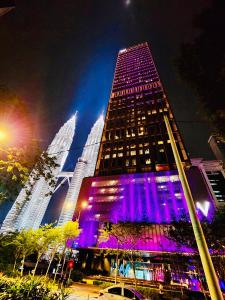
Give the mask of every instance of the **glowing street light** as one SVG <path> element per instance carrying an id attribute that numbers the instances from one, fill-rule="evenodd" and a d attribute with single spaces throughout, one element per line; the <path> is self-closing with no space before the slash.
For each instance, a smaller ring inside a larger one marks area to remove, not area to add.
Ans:
<path id="1" fill-rule="evenodd" d="M 86 209 L 88 206 L 88 202 L 86 201 L 82 201 L 80 207 L 80 209 L 78 215 L 77 221 L 79 222 L 80 216 L 82 209 Z"/>

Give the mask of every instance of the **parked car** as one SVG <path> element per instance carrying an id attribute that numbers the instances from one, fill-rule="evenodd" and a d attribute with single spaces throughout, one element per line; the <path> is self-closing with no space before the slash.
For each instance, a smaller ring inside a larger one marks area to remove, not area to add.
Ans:
<path id="1" fill-rule="evenodd" d="M 115 285 L 100 291 L 99 298 L 97 299 L 102 300 L 128 300 L 130 299 L 135 300 L 147 300 L 142 294 L 133 288 L 125 285 L 120 285 Z"/>

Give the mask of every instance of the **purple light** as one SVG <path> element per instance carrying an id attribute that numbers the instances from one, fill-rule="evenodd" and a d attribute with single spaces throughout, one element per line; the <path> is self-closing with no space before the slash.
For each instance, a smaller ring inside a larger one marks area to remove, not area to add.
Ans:
<path id="1" fill-rule="evenodd" d="M 170 224 L 173 220 L 178 220 L 184 215 L 188 215 L 188 211 L 183 191 L 176 171 L 161 171 L 161 172 L 134 174 L 87 178 L 83 183 L 83 192 L 82 199 L 89 199 L 91 196 L 91 208 L 82 212 L 80 220 L 81 224 L 82 232 L 79 238 L 79 247 L 91 247 L 96 246 L 98 233 L 100 223 L 109 222 L 115 223 L 120 222 L 143 222 L 156 224 L 149 235 L 149 240 L 145 241 L 142 237 L 137 244 L 137 249 L 141 250 L 156 251 L 167 251 L 171 252 L 176 251 L 193 252 L 185 247 L 180 247 L 167 239 L 163 230 L 161 224 Z M 203 200 L 194 197 L 197 201 L 202 203 L 206 200 L 210 202 L 210 206 L 207 218 L 211 221 L 214 211 L 214 207 L 212 199 L 207 194 Z M 97 245 L 99 247 L 116 248 L 116 241 L 112 238 L 106 242 Z M 198 215 L 200 219 L 204 216 L 198 209 Z M 121 245 L 121 248 L 129 248 L 129 245 Z"/>

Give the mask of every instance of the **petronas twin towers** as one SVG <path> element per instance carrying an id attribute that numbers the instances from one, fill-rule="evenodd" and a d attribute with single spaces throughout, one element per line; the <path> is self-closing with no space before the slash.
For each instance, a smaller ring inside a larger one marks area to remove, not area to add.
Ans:
<path id="1" fill-rule="evenodd" d="M 50 187 L 44 178 L 40 178 L 35 184 L 31 193 L 30 199 L 27 201 L 25 188 L 21 190 L 15 202 L 6 217 L 1 227 L 0 232 L 6 232 L 31 228 L 35 229 L 40 226 L 51 198 L 49 192 L 53 193 L 56 187 Z M 59 219 L 58 224 L 59 226 L 72 219 L 80 189 L 82 181 L 84 177 L 93 176 L 95 168 L 104 122 L 103 116 L 101 115 L 93 126 L 89 134 L 81 156 L 78 160 L 73 173 L 71 175 L 72 178 Z M 73 117 L 66 122 L 60 129 L 47 149 L 47 154 L 56 156 L 56 160 L 58 167 L 54 169 L 53 174 L 55 178 L 59 178 L 68 155 L 75 133 L 77 118 L 77 112 Z"/>

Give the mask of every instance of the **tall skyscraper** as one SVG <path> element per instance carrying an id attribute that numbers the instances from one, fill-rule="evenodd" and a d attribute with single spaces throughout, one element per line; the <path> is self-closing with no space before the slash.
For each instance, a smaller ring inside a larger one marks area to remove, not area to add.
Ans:
<path id="1" fill-rule="evenodd" d="M 81 189 L 74 217 L 80 216 L 80 222 L 83 229 L 79 241 L 80 247 L 95 246 L 101 247 L 102 243 L 98 242 L 98 231 L 105 222 L 116 223 L 121 222 L 147 222 L 156 225 L 146 234 L 151 242 L 144 242 L 142 238 L 137 244 L 137 249 L 152 251 L 176 251 L 176 246 L 165 238 L 165 224 L 169 224 L 174 220 L 179 220 L 184 214 L 188 214 L 186 202 L 177 171 L 172 150 L 163 117 L 164 113 L 168 116 L 182 161 L 186 169 L 191 165 L 168 100 L 159 77 L 151 52 L 147 43 L 143 43 L 120 51 L 118 55 L 111 93 L 107 110 L 104 128 L 94 177 L 84 178 Z M 214 202 L 204 183 L 198 168 L 192 168 L 191 170 L 186 170 L 197 206 L 199 217 L 211 218 L 214 210 Z M 82 199 L 88 200 L 89 209 L 82 210 Z M 116 243 L 110 241 L 103 246 L 112 248 L 116 247 Z"/>
<path id="2" fill-rule="evenodd" d="M 30 198 L 27 202 L 26 192 L 25 189 L 21 190 L 15 202 L 6 217 L 1 228 L 1 232 L 13 231 L 23 229 L 33 228 L 35 229 L 39 227 L 43 218 L 51 197 L 50 192 L 53 192 L 54 188 L 49 186 L 48 182 L 46 182 L 44 178 L 40 178 L 35 184 L 31 192 Z M 70 148 L 73 140 L 75 130 L 76 122 L 76 113 L 72 118 L 67 121 L 60 129 L 47 149 L 47 153 L 51 156 L 56 156 L 56 162 L 59 166 L 54 169 L 53 174 L 56 178 L 59 173 L 62 169 L 65 163 Z"/>
<path id="3" fill-rule="evenodd" d="M 110 99 L 108 106 L 103 134 L 98 159 L 95 175 L 107 175 L 168 170 L 174 169 L 175 165 L 170 143 L 163 118 L 165 112 L 168 114 L 173 131 L 181 157 L 184 163 L 188 163 L 188 157 L 184 146 L 166 95 L 161 82 L 149 48 L 147 43 L 143 43 L 120 51 L 118 55 Z"/>
<path id="4" fill-rule="evenodd" d="M 93 176 L 95 169 L 99 147 L 101 139 L 104 122 L 103 115 L 101 115 L 95 123 L 91 130 L 89 134 L 81 156 L 78 161 L 75 167 L 73 175 L 69 189 L 67 193 L 63 207 L 59 218 L 58 225 L 61 225 L 70 220 L 72 220 L 73 214 L 76 206 L 77 200 L 79 194 L 82 181 L 84 177 Z"/>

